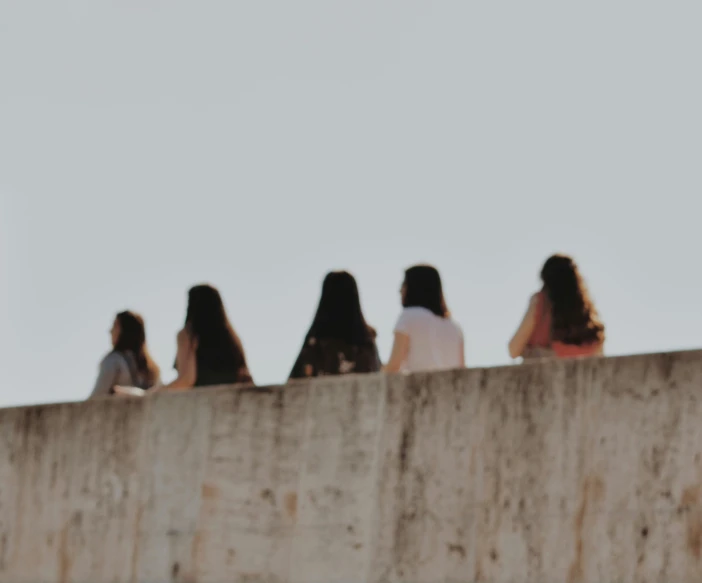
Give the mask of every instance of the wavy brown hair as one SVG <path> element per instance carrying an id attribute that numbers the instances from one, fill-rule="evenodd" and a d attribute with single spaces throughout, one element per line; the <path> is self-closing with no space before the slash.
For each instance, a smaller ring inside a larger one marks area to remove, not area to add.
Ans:
<path id="1" fill-rule="evenodd" d="M 119 337 L 114 347 L 114 352 L 125 354 L 131 352 L 136 362 L 137 371 L 148 386 L 152 385 L 159 379 L 160 373 L 159 368 L 151 357 L 147 347 L 144 320 L 139 314 L 131 311 L 124 311 L 117 314 L 116 318 L 119 323 L 120 329 Z"/>
<path id="2" fill-rule="evenodd" d="M 605 339 L 605 328 L 590 297 L 588 290 L 576 264 L 571 257 L 561 254 L 557 254 L 550 257 L 545 263 L 540 274 L 544 285 L 544 289 L 550 304 L 551 318 L 551 340 L 566 344 L 580 346 L 588 344 L 603 343 Z"/>

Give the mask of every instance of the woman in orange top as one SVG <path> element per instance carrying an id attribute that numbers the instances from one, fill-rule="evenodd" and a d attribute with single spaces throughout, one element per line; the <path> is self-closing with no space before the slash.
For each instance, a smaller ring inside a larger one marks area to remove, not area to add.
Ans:
<path id="1" fill-rule="evenodd" d="M 542 290 L 532 296 L 529 307 L 517 331 L 509 344 L 509 351 L 512 358 L 534 358 L 552 356 L 563 358 L 602 355 L 605 337 L 604 327 L 591 300 L 586 286 L 574 261 L 566 255 L 557 254 L 547 260 L 541 271 Z"/>

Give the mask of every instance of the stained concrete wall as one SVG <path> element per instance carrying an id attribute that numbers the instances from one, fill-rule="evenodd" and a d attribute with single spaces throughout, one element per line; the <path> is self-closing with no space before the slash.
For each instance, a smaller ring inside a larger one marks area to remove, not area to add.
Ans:
<path id="1" fill-rule="evenodd" d="M 0 581 L 9 583 L 196 582 L 518 582 L 702 582 L 702 352 L 683 353 L 552 363 L 402 377 L 376 375 L 297 383 L 286 387 L 254 390 L 216 389 L 133 400 L 112 400 L 0 410 Z"/>

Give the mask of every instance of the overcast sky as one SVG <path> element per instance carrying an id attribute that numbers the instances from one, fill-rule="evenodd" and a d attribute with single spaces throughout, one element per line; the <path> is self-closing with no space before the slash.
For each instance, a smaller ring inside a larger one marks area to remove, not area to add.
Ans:
<path id="1" fill-rule="evenodd" d="M 464 329 L 469 367 L 508 363 L 506 345 L 537 285 L 540 265 L 555 250 L 575 255 L 607 327 L 607 354 L 674 350 L 701 345 L 700 196 L 702 189 L 702 4 L 698 2 L 490 3 L 400 2 L 10 2 L 0 2 L 0 405 L 84 399 L 91 390 L 99 361 L 110 348 L 108 332 L 115 313 L 128 307 L 145 315 L 150 348 L 169 380 L 188 287 L 206 280 L 221 289 L 233 323 L 243 340 L 253 375 L 258 384 L 284 382 L 310 323 L 325 271 L 345 267 L 357 276 L 368 321 L 378 329 L 382 357 L 389 355 L 403 269 L 418 261 L 435 263 L 443 275 L 449 308 Z"/>

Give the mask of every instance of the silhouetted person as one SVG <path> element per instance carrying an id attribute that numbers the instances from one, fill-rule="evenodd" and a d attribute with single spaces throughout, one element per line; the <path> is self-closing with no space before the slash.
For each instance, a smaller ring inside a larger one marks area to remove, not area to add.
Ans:
<path id="1" fill-rule="evenodd" d="M 117 314 L 110 331 L 113 350 L 105 356 L 101 363 L 98 376 L 90 398 L 114 394 L 114 387 L 119 385 L 147 389 L 160 383 L 160 369 L 152 359 L 147 348 L 144 322 L 141 316 L 133 312 L 125 311 Z"/>
<path id="2" fill-rule="evenodd" d="M 535 358 L 552 356 L 562 358 L 598 355 L 602 355 L 605 338 L 605 329 L 591 300 L 586 286 L 574 261 L 566 255 L 558 254 L 548 258 L 541 271 L 542 289 L 532 296 L 528 309 L 517 331 L 509 344 L 509 350 L 511 357 Z"/>
<path id="3" fill-rule="evenodd" d="M 304 344 L 290 375 L 290 379 L 331 375 L 376 372 L 380 370 L 380 362 L 375 341 L 376 331 L 367 324 L 363 315 L 356 281 L 350 273 L 342 271 L 328 273 L 324 280 L 320 300 L 314 320 L 305 338 Z"/>
<path id="4" fill-rule="evenodd" d="M 163 390 L 181 390 L 196 387 L 253 382 L 249 372 L 242 344 L 229 321 L 219 292 L 211 285 L 199 285 L 190 289 L 185 325 L 177 336 L 177 349 L 176 366 L 178 378 Z"/>
<path id="5" fill-rule="evenodd" d="M 404 281 L 401 288 L 401 297 L 403 309 L 394 330 L 394 342 L 390 358 L 384 370 L 388 372 L 410 372 L 460 368 L 465 366 L 463 333 L 459 325 L 451 319 L 444 297 L 440 275 L 434 267 L 427 265 L 417 265 L 406 270 Z"/>

